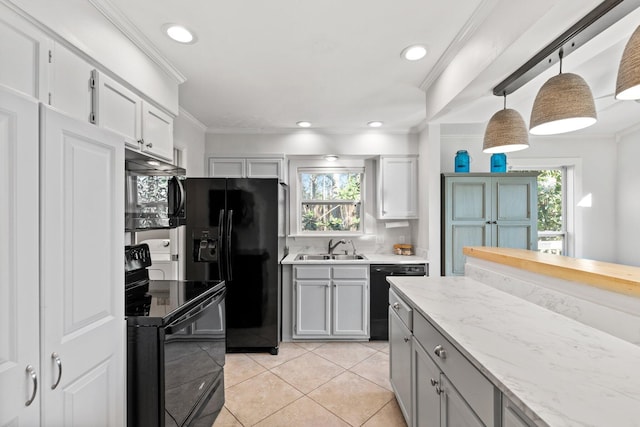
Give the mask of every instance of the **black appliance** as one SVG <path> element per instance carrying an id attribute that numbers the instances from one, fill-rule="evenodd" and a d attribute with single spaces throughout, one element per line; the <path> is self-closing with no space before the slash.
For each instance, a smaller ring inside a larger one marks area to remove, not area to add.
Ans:
<path id="1" fill-rule="evenodd" d="M 125 171 L 125 231 L 137 231 L 155 229 L 174 228 L 184 224 L 185 220 L 185 193 L 182 183 L 186 171 L 181 168 L 156 160 L 137 152 L 126 150 Z"/>
<path id="2" fill-rule="evenodd" d="M 125 246 L 125 311 L 127 326 L 127 425 L 140 427 L 212 425 L 224 404 L 224 386 L 225 338 L 224 315 L 226 287 L 224 281 L 199 281 L 149 280 L 147 268 L 151 263 L 148 245 Z"/>
<path id="3" fill-rule="evenodd" d="M 226 326 L 227 352 L 266 351 L 277 355 L 280 338 L 280 273 L 279 262 L 284 256 L 284 235 L 281 210 L 286 196 L 286 187 L 276 179 L 187 178 L 183 183 L 187 194 L 185 237 L 185 278 L 192 280 L 224 280 L 227 286 L 226 307 Z"/>
<path id="4" fill-rule="evenodd" d="M 389 290 L 390 286 L 386 279 L 387 276 L 424 276 L 428 275 L 428 266 L 424 264 L 393 264 L 389 265 L 370 265 L 370 340 L 388 340 L 388 312 Z"/>

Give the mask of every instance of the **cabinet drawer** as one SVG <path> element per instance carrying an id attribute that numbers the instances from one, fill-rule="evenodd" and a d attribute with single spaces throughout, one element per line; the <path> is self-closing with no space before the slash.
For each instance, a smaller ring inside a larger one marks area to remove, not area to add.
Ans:
<path id="1" fill-rule="evenodd" d="M 296 266 L 294 269 L 294 277 L 297 279 L 331 279 L 331 267 L 327 266 L 306 266 L 300 267 Z"/>
<path id="2" fill-rule="evenodd" d="M 333 279 L 367 279 L 369 268 L 367 264 L 362 266 L 333 266 Z"/>
<path id="3" fill-rule="evenodd" d="M 483 375 L 438 331 L 420 314 L 416 313 L 414 317 L 413 332 L 416 339 L 443 372 L 451 381 L 457 390 L 485 425 L 494 426 L 494 417 L 495 389 L 491 382 Z M 434 353 L 437 346 L 441 346 L 443 352 L 440 357 Z"/>
<path id="4" fill-rule="evenodd" d="M 407 304 L 391 289 L 389 291 L 389 303 L 390 307 L 399 317 L 407 327 L 411 331 L 413 327 L 413 321 L 412 308 Z"/>

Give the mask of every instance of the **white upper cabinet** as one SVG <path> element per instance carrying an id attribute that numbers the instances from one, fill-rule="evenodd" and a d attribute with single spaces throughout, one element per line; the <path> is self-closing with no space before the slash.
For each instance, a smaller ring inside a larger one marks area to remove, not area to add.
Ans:
<path id="1" fill-rule="evenodd" d="M 14 14 L 4 5 L 0 3 L 0 56 L 2 65 L 0 67 L 0 84 L 14 89 L 30 96 L 43 102 L 48 102 L 48 92 L 47 71 L 49 51 L 51 47 L 51 40 L 21 17 Z"/>
<path id="2" fill-rule="evenodd" d="M 381 156 L 379 160 L 377 181 L 378 193 L 378 219 L 415 219 L 418 217 L 417 188 L 418 174 L 417 167 L 417 156 L 404 156 L 400 157 L 392 156 Z"/>
<path id="3" fill-rule="evenodd" d="M 209 177 L 234 178 L 278 178 L 281 182 L 286 182 L 283 169 L 284 158 L 280 157 L 253 157 L 242 156 L 238 157 L 213 157 L 209 158 Z"/>
<path id="4" fill-rule="evenodd" d="M 145 100 L 127 87 L 101 72 L 94 71 L 94 101 L 95 123 L 99 126 L 117 133 L 129 147 L 166 160 L 173 161 L 173 117 L 169 115 Z"/>
<path id="5" fill-rule="evenodd" d="M 51 59 L 50 90 L 50 105 L 54 107 L 58 110 L 82 121 L 91 122 L 92 116 L 92 94 L 91 81 L 93 66 L 59 43 L 55 43 Z"/>
<path id="6" fill-rule="evenodd" d="M 168 160 L 173 162 L 173 118 L 159 109 L 155 107 L 146 101 L 142 101 L 142 151 Z"/>
<path id="7" fill-rule="evenodd" d="M 139 149 L 142 132 L 141 120 L 142 118 L 142 99 L 136 94 L 105 74 L 94 71 L 94 84 L 95 88 L 94 97 L 94 103 L 95 121 L 98 126 L 110 130 L 114 132 L 124 139 L 126 145 L 133 148 Z"/>

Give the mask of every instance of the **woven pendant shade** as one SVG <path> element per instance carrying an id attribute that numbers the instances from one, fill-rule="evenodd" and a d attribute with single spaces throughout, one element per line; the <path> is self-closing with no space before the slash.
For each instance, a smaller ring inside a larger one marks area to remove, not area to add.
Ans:
<path id="1" fill-rule="evenodd" d="M 594 124 L 597 120 L 597 115 L 593 98 L 590 88 L 583 78 L 573 73 L 562 73 L 551 78 L 541 87 L 534 101 L 530 123 L 530 133 L 536 135 L 548 135 L 564 133 L 584 128 Z"/>
<path id="2" fill-rule="evenodd" d="M 616 87 L 616 93 L 615 98 L 622 100 L 633 100 L 640 99 L 640 25 L 634 32 L 626 45 L 619 66 Z"/>
<path id="3" fill-rule="evenodd" d="M 495 113 L 490 119 L 485 131 L 483 146 L 483 152 L 488 153 L 503 153 L 521 150 L 529 147 L 528 134 L 525 122 L 519 113 L 515 110 L 506 108 Z"/>

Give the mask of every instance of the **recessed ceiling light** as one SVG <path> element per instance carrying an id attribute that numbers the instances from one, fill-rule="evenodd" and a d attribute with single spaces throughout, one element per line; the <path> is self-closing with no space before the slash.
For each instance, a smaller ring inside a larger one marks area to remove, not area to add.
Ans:
<path id="1" fill-rule="evenodd" d="M 195 43 L 196 39 L 195 35 L 191 31 L 184 27 L 180 25 L 174 24 L 164 24 L 163 29 L 170 38 L 178 42 L 186 44 L 190 44 Z"/>
<path id="2" fill-rule="evenodd" d="M 324 159 L 330 162 L 334 162 L 334 161 L 338 160 L 339 157 L 336 155 L 326 155 L 325 154 Z"/>
<path id="3" fill-rule="evenodd" d="M 311 123 L 307 121 L 298 121 L 296 124 L 300 127 L 307 128 L 311 126 Z"/>
<path id="4" fill-rule="evenodd" d="M 402 51 L 401 56 L 405 59 L 410 61 L 414 61 L 419 60 L 425 57 L 427 52 L 426 47 L 422 45 L 414 45 L 407 47 Z"/>
<path id="5" fill-rule="evenodd" d="M 367 123 L 369 127 L 376 128 L 381 127 L 383 124 L 383 122 L 379 121 L 371 121 Z"/>

